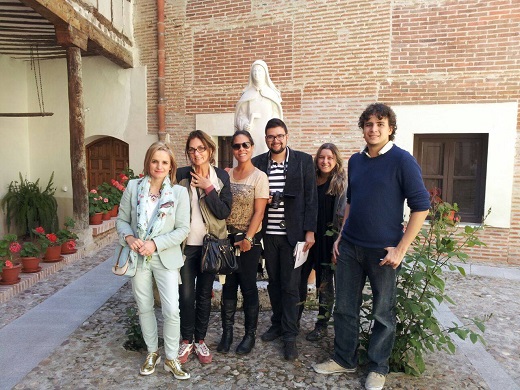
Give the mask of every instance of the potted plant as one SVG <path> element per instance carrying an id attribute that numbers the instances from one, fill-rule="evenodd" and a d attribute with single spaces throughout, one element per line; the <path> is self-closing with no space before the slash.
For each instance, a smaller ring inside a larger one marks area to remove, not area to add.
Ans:
<path id="1" fill-rule="evenodd" d="M 44 227 L 38 227 L 32 231 L 38 236 L 38 241 L 42 249 L 46 251 L 43 260 L 45 262 L 55 262 L 63 260 L 63 258 L 61 255 L 61 241 L 56 234 L 52 233 L 45 233 Z"/>
<path id="2" fill-rule="evenodd" d="M 101 207 L 103 215 L 102 216 L 102 220 L 109 220 L 111 217 L 111 210 L 113 207 L 113 205 L 108 197 L 102 197 L 101 202 Z"/>
<path id="3" fill-rule="evenodd" d="M 126 188 L 123 184 L 114 179 L 113 178 L 111 182 L 112 184 L 112 195 L 114 199 L 114 207 L 112 213 L 112 217 L 117 217 L 117 213 L 119 208 L 119 203 L 121 203 L 121 199 Z M 128 182 L 128 177 L 124 175 L 123 174 L 123 178 L 126 178 L 126 182 Z"/>
<path id="4" fill-rule="evenodd" d="M 20 172 L 20 181 L 13 181 L 9 184 L 7 192 L 1 201 L 1 205 L 6 217 L 6 224 L 9 232 L 13 224 L 19 233 L 32 237 L 32 230 L 39 225 L 50 231 L 57 229 L 57 203 L 54 197 L 55 189 L 53 186 L 53 172 L 46 187 L 42 190 L 39 185 L 39 179 L 35 182 L 31 182 L 23 178 Z"/>
<path id="5" fill-rule="evenodd" d="M 121 195 L 116 187 L 112 184 L 108 184 L 107 182 L 103 182 L 102 184 L 98 186 L 98 192 L 104 199 L 108 199 L 109 206 L 110 208 L 108 212 L 111 218 L 117 216 L 117 211 L 116 206 L 120 204 Z M 112 183 L 115 182 L 112 178 Z"/>
<path id="6" fill-rule="evenodd" d="M 89 205 L 89 223 L 92 225 L 97 225 L 102 224 L 102 196 L 100 196 L 94 188 L 88 193 Z"/>
<path id="7" fill-rule="evenodd" d="M 78 239 L 78 235 L 71 230 L 75 225 L 75 221 L 72 217 L 67 217 L 64 224 L 64 229 L 58 230 L 57 235 L 62 243 L 61 252 L 63 254 L 72 254 L 76 252 L 76 240 Z"/>
<path id="8" fill-rule="evenodd" d="M 38 272 L 42 269 L 39 265 L 42 255 L 42 251 L 40 246 L 31 241 L 27 241 L 22 244 L 22 247 L 20 253 L 20 259 L 22 266 L 21 272 L 26 273 L 33 273 Z"/>
<path id="9" fill-rule="evenodd" d="M 9 285 L 18 283 L 20 281 L 19 274 L 21 270 L 21 265 L 13 263 L 13 255 L 21 251 L 21 245 L 17 241 L 17 236 L 13 234 L 6 234 L 0 242 L 0 274 L 1 278 L 0 283 L 2 285 Z"/>

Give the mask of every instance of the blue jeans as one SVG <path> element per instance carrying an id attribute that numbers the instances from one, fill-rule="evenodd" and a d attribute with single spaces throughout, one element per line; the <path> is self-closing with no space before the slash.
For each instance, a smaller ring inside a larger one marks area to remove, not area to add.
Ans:
<path id="1" fill-rule="evenodd" d="M 336 271 L 336 305 L 334 311 L 334 324 L 335 334 L 333 359 L 342 366 L 348 368 L 355 368 L 358 363 L 359 331 L 360 319 L 360 310 L 362 303 L 362 293 L 367 276 L 371 285 L 373 297 L 373 305 L 372 312 L 374 319 L 368 350 L 369 370 L 385 375 L 389 372 L 388 361 L 392 350 L 395 338 L 396 316 L 395 312 L 396 298 L 396 278 L 399 268 L 395 270 L 388 266 L 379 266 L 380 259 L 384 258 L 387 252 L 386 250 L 360 247 L 342 239 L 339 246 L 339 254 Z"/>

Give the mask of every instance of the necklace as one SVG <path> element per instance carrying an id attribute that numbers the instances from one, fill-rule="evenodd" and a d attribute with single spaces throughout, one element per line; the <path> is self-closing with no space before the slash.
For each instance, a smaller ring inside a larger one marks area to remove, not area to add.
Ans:
<path id="1" fill-rule="evenodd" d="M 151 201 L 154 202 L 158 202 L 156 201 L 160 198 L 161 194 L 160 192 L 156 193 L 149 192 L 149 196 Z"/>

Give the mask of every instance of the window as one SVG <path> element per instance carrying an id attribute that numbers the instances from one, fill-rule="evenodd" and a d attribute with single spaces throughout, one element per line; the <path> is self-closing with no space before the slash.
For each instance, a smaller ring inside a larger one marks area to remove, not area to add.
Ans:
<path id="1" fill-rule="evenodd" d="M 423 179 L 427 189 L 438 187 L 441 191 L 441 198 L 450 203 L 457 203 L 461 220 L 465 222 L 481 222 L 484 214 L 484 209 L 488 140 L 488 134 L 415 134 L 414 139 L 414 155 L 422 169 Z"/>
<path id="2" fill-rule="evenodd" d="M 232 137 L 228 136 L 218 136 L 218 157 L 217 166 L 222 169 L 229 168 L 233 167 L 233 157 L 231 145 L 231 141 Z"/>

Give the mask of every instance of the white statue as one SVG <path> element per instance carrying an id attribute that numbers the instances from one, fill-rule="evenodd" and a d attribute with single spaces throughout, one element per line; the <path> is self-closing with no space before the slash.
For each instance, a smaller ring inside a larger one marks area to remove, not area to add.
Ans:
<path id="1" fill-rule="evenodd" d="M 281 104 L 282 101 L 280 92 L 275 86 L 270 78 L 267 64 L 261 60 L 257 60 L 252 64 L 250 73 L 249 82 L 236 106 L 235 119 L 235 128 L 238 130 L 246 130 L 250 132 L 255 143 L 254 156 L 261 154 L 268 151 L 265 141 L 265 126 L 268 120 L 275 118 L 283 119 L 283 114 Z"/>

